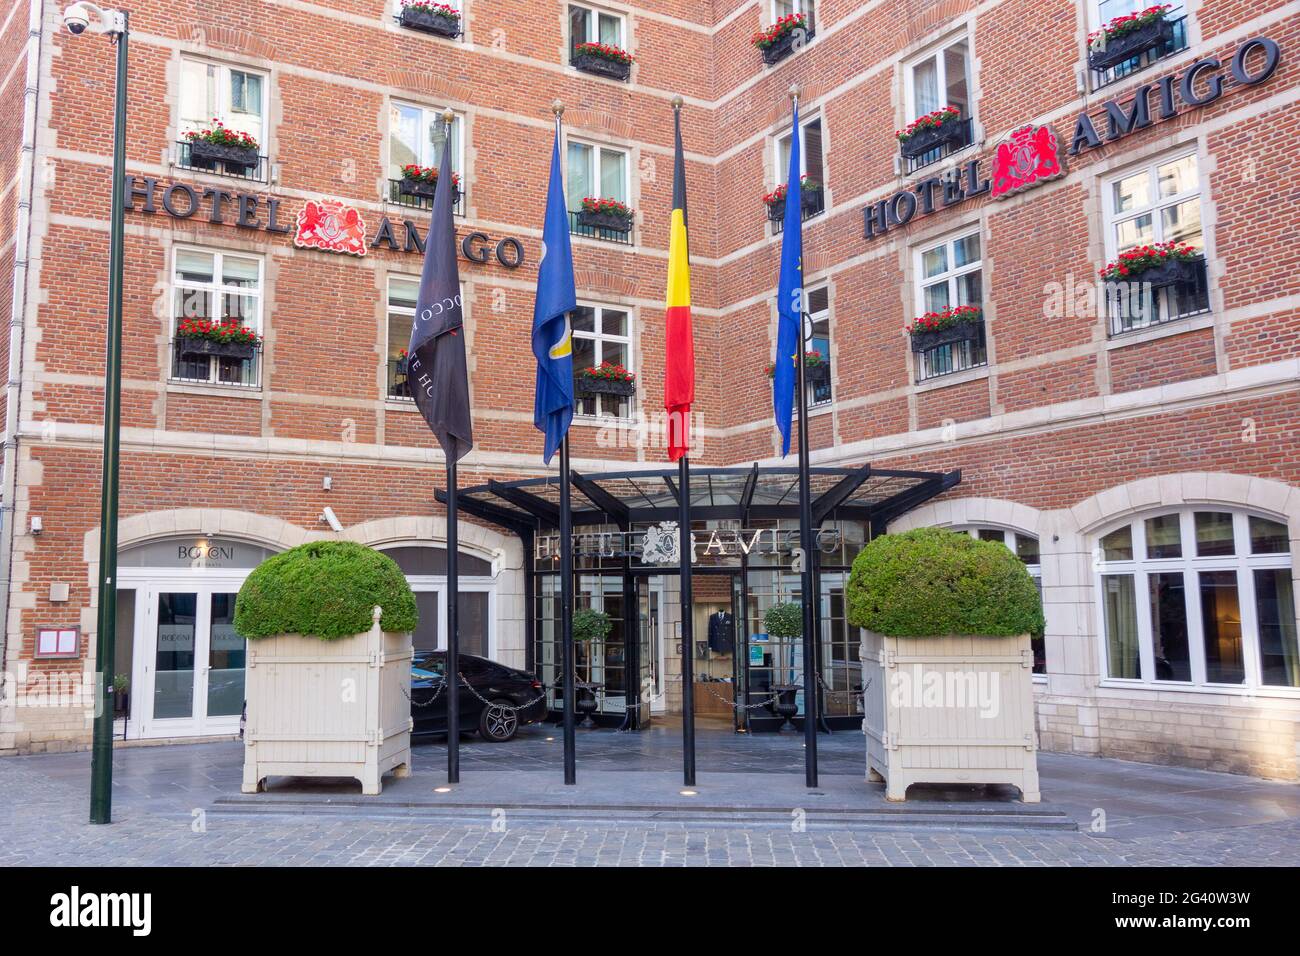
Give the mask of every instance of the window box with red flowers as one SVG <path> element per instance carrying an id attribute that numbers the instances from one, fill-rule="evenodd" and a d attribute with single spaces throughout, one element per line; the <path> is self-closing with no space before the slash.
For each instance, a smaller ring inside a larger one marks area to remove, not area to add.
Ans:
<path id="1" fill-rule="evenodd" d="M 821 386 L 829 386 L 830 380 L 830 368 L 828 360 L 819 350 L 807 350 L 804 359 L 805 378 L 808 384 L 815 388 Z M 775 378 L 775 364 L 770 362 L 766 365 L 766 374 L 769 379 Z M 796 389 L 797 387 L 797 371 L 796 373 Z"/>
<path id="2" fill-rule="evenodd" d="M 634 58 L 630 53 L 616 46 L 594 42 L 577 44 L 571 64 L 578 70 L 620 81 L 628 79 Z"/>
<path id="3" fill-rule="evenodd" d="M 751 41 L 753 45 L 759 49 L 766 64 L 775 64 L 813 38 L 814 34 L 806 15 L 802 13 L 793 13 L 780 18 L 770 26 L 754 34 Z"/>
<path id="4" fill-rule="evenodd" d="M 214 118 L 214 125 L 210 128 L 184 133 L 184 139 L 189 145 L 189 162 L 197 167 L 211 166 L 218 162 L 224 163 L 229 168 L 244 170 L 257 166 L 259 161 L 259 143 L 247 133 L 237 132 L 224 126 L 221 121 Z"/>
<path id="5" fill-rule="evenodd" d="M 805 174 L 801 177 L 800 190 L 800 199 L 803 218 L 807 218 L 823 210 L 823 188 L 821 183 L 811 180 Z M 761 199 L 768 209 L 768 219 L 775 222 L 783 221 L 788 187 L 784 183 L 779 185 L 771 192 L 764 195 Z"/>
<path id="6" fill-rule="evenodd" d="M 947 106 L 919 117 L 903 129 L 896 132 L 903 158 L 915 159 L 940 147 L 947 145 L 957 149 L 967 144 L 960 142 L 967 135 L 968 126 L 960 121 L 960 111 L 957 107 Z"/>
<path id="7" fill-rule="evenodd" d="M 261 338 L 257 333 L 233 320 L 219 322 L 207 319 L 184 319 L 179 324 L 176 337 L 179 353 L 184 356 L 213 356 L 236 359 L 251 359 L 260 347 Z"/>
<path id="8" fill-rule="evenodd" d="M 394 363 L 395 374 L 404 375 L 408 374 L 409 362 L 408 350 L 404 348 L 399 350 L 398 356 Z"/>
<path id="9" fill-rule="evenodd" d="M 427 2 L 423 0 L 403 0 L 401 11 L 398 18 L 401 25 L 408 28 L 448 38 L 457 38 L 461 32 L 461 13 L 449 5 Z"/>
<path id="10" fill-rule="evenodd" d="M 1173 41 L 1175 24 L 1166 17 L 1172 7 L 1168 5 L 1156 5 L 1134 13 L 1115 17 L 1088 37 L 1088 62 L 1091 69 L 1101 71 L 1109 69 L 1139 55 Z"/>
<path id="11" fill-rule="evenodd" d="M 582 201 L 582 208 L 578 214 L 578 222 L 583 227 L 603 229 L 621 233 L 629 233 L 632 227 L 634 211 L 622 202 L 614 199 L 586 197 Z"/>
<path id="12" fill-rule="evenodd" d="M 1153 289 L 1158 289 L 1181 285 L 1193 285 L 1200 280 L 1205 270 L 1205 257 L 1191 245 L 1175 242 L 1166 242 L 1137 247 L 1120 254 L 1117 259 L 1109 263 L 1100 273 L 1102 279 L 1115 283 L 1142 284 Z"/>
<path id="13" fill-rule="evenodd" d="M 438 168 L 434 166 L 424 167 L 414 164 L 408 164 L 402 168 L 402 176 L 399 182 L 399 194 L 432 199 L 435 193 L 438 175 Z M 453 204 L 460 198 L 460 177 L 458 173 L 452 173 L 452 184 L 454 189 Z"/>
<path id="14" fill-rule="evenodd" d="M 585 395 L 604 394 L 620 396 L 628 396 L 634 394 L 636 389 L 635 375 L 620 365 L 606 361 L 597 366 L 591 366 L 574 371 L 575 392 Z"/>
<path id="15" fill-rule="evenodd" d="M 982 308 L 972 305 L 963 305 L 928 313 L 915 319 L 907 328 L 914 352 L 925 352 L 942 346 L 960 342 L 977 342 L 983 337 L 983 325 Z"/>

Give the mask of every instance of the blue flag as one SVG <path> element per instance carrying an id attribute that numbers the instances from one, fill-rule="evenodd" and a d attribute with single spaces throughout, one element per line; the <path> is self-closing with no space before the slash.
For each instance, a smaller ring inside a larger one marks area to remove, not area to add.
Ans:
<path id="1" fill-rule="evenodd" d="M 574 392 L 571 333 L 568 313 L 577 306 L 569 230 L 569 221 L 561 174 L 559 145 L 560 134 L 557 122 L 550 173 L 543 236 L 543 252 L 539 265 L 531 345 L 537 362 L 534 425 L 545 434 L 544 459 L 548 463 L 566 435 L 573 417 Z"/>
<path id="2" fill-rule="evenodd" d="M 789 454 L 796 375 L 797 351 L 800 346 L 803 310 L 800 157 L 800 130 L 797 101 L 795 101 L 783 226 L 781 258 L 778 288 L 778 324 L 773 383 L 773 406 L 776 425 L 782 436 L 782 456 Z"/>

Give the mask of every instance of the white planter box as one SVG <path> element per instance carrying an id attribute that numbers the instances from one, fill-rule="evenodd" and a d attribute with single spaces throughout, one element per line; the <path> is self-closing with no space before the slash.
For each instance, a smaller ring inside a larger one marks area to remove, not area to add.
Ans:
<path id="1" fill-rule="evenodd" d="M 246 677 L 247 715 L 243 792 L 252 793 L 264 789 L 265 779 L 272 775 L 357 777 L 365 794 L 379 794 L 383 774 L 392 769 L 399 778 L 410 774 L 410 735 L 412 724 L 409 699 L 412 655 L 411 633 L 386 633 L 379 629 L 380 608 L 376 608 L 372 630 L 330 642 L 291 633 L 249 642 Z"/>
<path id="2" fill-rule="evenodd" d="M 912 783 L 987 783 L 1016 785 L 1027 804 L 1040 801 L 1033 708 L 1032 655 L 1029 636 L 1011 637 L 950 636 L 925 638 L 892 638 L 865 630 L 861 653 L 863 673 L 867 767 L 869 779 L 885 778 L 887 800 L 901 801 Z"/>

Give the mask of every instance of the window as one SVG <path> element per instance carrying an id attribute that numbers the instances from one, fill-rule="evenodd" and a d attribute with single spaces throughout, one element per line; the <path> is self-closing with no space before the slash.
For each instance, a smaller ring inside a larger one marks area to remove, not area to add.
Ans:
<path id="1" fill-rule="evenodd" d="M 258 385 L 259 346 L 253 347 L 248 357 L 211 354 L 193 351 L 194 341 L 176 336 L 184 319 L 204 319 L 247 328 L 260 336 L 262 332 L 262 300 L 263 264 L 260 258 L 245 255 L 178 247 L 174 252 L 174 274 L 172 304 L 173 355 L 171 376 L 174 380 L 254 387 Z"/>
<path id="2" fill-rule="evenodd" d="M 943 242 L 916 252 L 917 298 L 920 313 L 939 312 L 947 308 L 966 305 L 982 307 L 982 280 L 981 241 L 978 232 Z M 921 381 L 984 365 L 987 361 L 983 320 L 977 323 L 953 327 L 951 336 L 956 340 L 917 350 L 917 378 Z"/>
<path id="3" fill-rule="evenodd" d="M 1164 18 L 1168 25 L 1164 36 L 1157 45 L 1105 69 L 1092 71 L 1094 89 L 1121 78 L 1132 74 L 1156 61 L 1188 46 L 1188 14 L 1186 0 L 1165 0 L 1171 8 Z M 1090 17 L 1089 32 L 1096 31 L 1116 17 L 1135 13 L 1146 9 L 1152 5 L 1150 0 L 1088 0 Z"/>
<path id="4" fill-rule="evenodd" d="M 628 311 L 618 308 L 580 304 L 577 309 L 570 313 L 573 343 L 573 363 L 575 370 L 600 365 L 605 362 L 619 365 L 635 373 L 633 361 L 631 337 L 631 317 Z M 631 416 L 632 396 L 608 394 L 586 394 L 575 392 L 575 410 L 578 415 L 627 418 Z"/>
<path id="5" fill-rule="evenodd" d="M 909 160 L 909 171 L 925 166 L 970 145 L 973 140 L 973 110 L 971 64 L 968 39 L 964 37 L 947 43 L 909 64 L 906 69 L 906 122 L 910 123 L 921 116 L 947 106 L 958 108 L 960 115 L 956 121 L 958 136 L 928 152 Z"/>
<path id="6" fill-rule="evenodd" d="M 570 58 L 576 57 L 576 48 L 580 43 L 600 43 L 626 50 L 623 16 L 617 14 L 576 5 L 570 5 L 569 10 L 570 38 Z"/>
<path id="7" fill-rule="evenodd" d="M 406 351 L 410 340 L 420 280 L 413 277 L 391 276 L 388 281 L 387 304 L 387 398 L 411 399 L 407 378 Z"/>
<path id="8" fill-rule="evenodd" d="M 810 35 L 815 31 L 815 17 L 814 0 L 772 0 L 772 24 L 783 17 L 795 14 L 804 14 L 806 19 L 805 27 Z"/>
<path id="9" fill-rule="evenodd" d="M 1106 181 L 1103 186 L 1106 227 L 1106 250 L 1108 262 L 1136 246 L 1172 241 L 1189 245 L 1204 255 L 1205 241 L 1202 226 L 1200 179 L 1196 155 L 1190 154 L 1160 161 Z M 1151 289 L 1139 284 L 1111 283 L 1105 291 L 1112 335 L 1142 329 L 1209 310 L 1206 279 L 1202 260 L 1192 282 Z"/>
<path id="10" fill-rule="evenodd" d="M 585 197 L 613 199 L 630 206 L 629 159 L 627 151 L 613 147 L 569 141 L 567 145 L 567 195 L 570 214 L 570 231 L 574 234 L 631 243 L 630 232 L 621 234 L 604 228 L 581 225 L 577 220 Z"/>
<path id="11" fill-rule="evenodd" d="M 1270 518 L 1205 506 L 1160 514 L 1129 522 L 1101 537 L 1098 552 L 1101 613 L 1107 676 L 1157 685 L 1171 683 L 1249 688 L 1300 687 L 1300 653 L 1298 649 L 1292 567 L 1287 526 Z"/>
<path id="12" fill-rule="evenodd" d="M 439 169 L 442 157 L 442 146 L 445 141 L 442 116 L 444 109 L 394 102 L 389 107 L 389 147 L 388 170 L 391 201 L 407 205 L 431 207 L 432 197 L 406 194 L 401 193 L 402 169 L 411 164 Z M 463 129 L 463 118 L 457 113 L 453 119 L 450 132 L 451 164 L 453 173 L 460 177 L 462 193 L 465 187 Z M 460 214 L 459 197 L 454 211 Z"/>
<path id="13" fill-rule="evenodd" d="M 266 123 L 269 84 L 265 74 L 201 60 L 186 58 L 181 60 L 179 131 L 182 139 L 179 145 L 179 166 L 201 168 L 262 181 L 266 180 L 266 164 L 263 158 L 252 168 L 220 163 L 197 164 L 190 159 L 188 142 L 183 138 L 186 133 L 211 128 L 217 120 L 231 130 L 250 135 L 259 145 L 259 152 L 264 156 L 267 150 Z"/>
<path id="14" fill-rule="evenodd" d="M 824 196 L 823 191 L 825 180 L 821 117 L 814 117 L 801 122 L 802 135 L 800 154 L 801 167 L 800 174 L 804 179 L 802 219 L 807 219 L 824 211 Z M 774 139 L 775 179 L 776 183 L 786 183 L 789 171 L 792 133 L 788 130 Z M 774 233 L 779 233 L 783 226 L 783 219 L 772 220 Z"/>
<path id="15" fill-rule="evenodd" d="M 830 326 L 829 293 L 826 287 L 808 290 L 805 297 L 812 328 L 812 335 L 807 347 L 809 351 L 818 352 L 823 362 L 817 366 L 806 365 L 807 399 L 809 407 L 831 404 L 832 398 L 832 377 L 830 363 Z"/>
<path id="16" fill-rule="evenodd" d="M 1038 539 L 1034 536 L 994 527 L 975 527 L 964 530 L 972 536 L 987 541 L 1002 543 L 1024 563 L 1038 590 L 1041 602 L 1042 592 L 1041 570 Z M 1046 674 L 1045 645 L 1044 632 L 1039 632 L 1031 635 L 1031 645 L 1034 659 L 1032 669 L 1034 674 Z"/>

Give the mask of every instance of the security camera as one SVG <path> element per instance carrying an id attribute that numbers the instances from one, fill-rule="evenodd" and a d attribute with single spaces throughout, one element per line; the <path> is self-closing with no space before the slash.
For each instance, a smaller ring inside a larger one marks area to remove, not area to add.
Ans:
<path id="1" fill-rule="evenodd" d="M 342 524 L 330 506 L 325 506 L 319 520 L 327 523 L 334 532 L 341 532 L 345 529 Z"/>
<path id="2" fill-rule="evenodd" d="M 64 22 L 70 32 L 74 35 L 81 35 L 89 25 L 89 12 L 83 3 L 75 3 L 64 11 Z"/>

